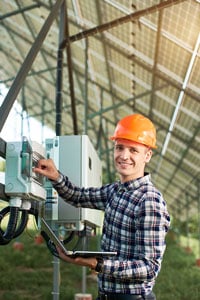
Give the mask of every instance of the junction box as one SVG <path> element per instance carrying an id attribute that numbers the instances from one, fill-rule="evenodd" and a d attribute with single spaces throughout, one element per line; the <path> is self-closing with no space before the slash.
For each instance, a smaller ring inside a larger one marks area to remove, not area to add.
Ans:
<path id="1" fill-rule="evenodd" d="M 30 142 L 24 137 L 22 141 L 11 142 L 7 142 L 6 151 L 6 160 L 5 183 L 5 191 L 6 195 L 10 197 L 10 205 L 20 207 L 22 203 L 22 208 L 25 208 L 25 202 L 30 203 L 34 200 L 39 201 L 46 199 L 46 191 L 44 187 L 44 178 L 40 175 L 33 172 L 33 168 L 37 165 L 37 162 L 41 159 L 45 157 L 45 151 L 44 147 L 36 142 Z"/>
<path id="2" fill-rule="evenodd" d="M 100 160 L 94 148 L 87 135 L 74 135 L 70 136 L 58 136 L 52 139 L 46 139 L 46 154 L 48 158 L 52 158 L 58 169 L 65 175 L 67 175 L 71 182 L 80 187 L 96 187 L 101 186 L 102 180 L 102 168 Z M 47 180 L 46 184 L 47 198 L 45 208 L 45 219 L 50 221 L 59 225 L 64 225 L 65 230 L 81 231 L 85 225 L 89 225 L 92 228 L 101 227 L 103 214 L 101 211 L 95 209 L 83 208 L 77 208 L 65 202 L 52 187 L 51 183 Z"/>

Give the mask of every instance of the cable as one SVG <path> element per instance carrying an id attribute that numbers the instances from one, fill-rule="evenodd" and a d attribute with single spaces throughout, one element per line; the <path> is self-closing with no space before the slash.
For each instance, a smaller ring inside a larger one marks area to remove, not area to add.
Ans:
<path id="1" fill-rule="evenodd" d="M 9 206 L 2 209 L 2 211 L 0 213 L 0 224 L 1 226 L 1 222 L 5 216 L 9 213 L 10 214 L 8 223 L 7 228 L 5 232 L 0 228 L 0 245 L 5 245 L 9 243 L 13 238 L 15 238 L 21 234 L 24 230 L 27 224 L 28 218 L 28 212 L 24 210 L 22 212 L 19 225 L 17 226 L 18 221 L 19 217 L 19 208 L 15 207 L 11 207 Z"/>
<path id="2" fill-rule="evenodd" d="M 41 234 L 44 239 L 46 243 L 47 247 L 52 255 L 58 258 L 60 258 L 57 250 L 55 244 L 54 244 L 46 233 L 45 231 L 41 231 Z"/>

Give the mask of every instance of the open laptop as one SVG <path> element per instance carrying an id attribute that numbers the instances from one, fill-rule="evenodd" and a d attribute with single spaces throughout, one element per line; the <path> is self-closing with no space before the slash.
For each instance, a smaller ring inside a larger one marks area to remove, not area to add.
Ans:
<path id="1" fill-rule="evenodd" d="M 63 242 L 58 238 L 46 221 L 42 218 L 41 221 L 41 230 L 45 232 L 53 243 L 55 244 L 53 245 L 60 247 L 64 253 L 68 256 L 75 257 L 86 257 L 84 258 L 93 257 L 106 257 L 113 256 L 117 255 L 117 252 L 113 251 L 81 251 L 77 250 L 73 251 L 69 250 L 66 249 Z"/>

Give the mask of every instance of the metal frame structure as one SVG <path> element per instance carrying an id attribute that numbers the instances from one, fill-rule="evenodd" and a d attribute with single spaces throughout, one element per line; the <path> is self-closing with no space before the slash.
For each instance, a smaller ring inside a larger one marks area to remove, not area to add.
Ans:
<path id="1" fill-rule="evenodd" d="M 112 145 L 107 138 L 113 133 L 117 120 L 129 113 L 141 113 L 151 118 L 157 127 L 158 137 L 158 146 L 148 167 L 157 186 L 164 195 L 170 211 L 178 217 L 186 217 L 179 212 L 188 209 L 187 193 L 190 202 L 189 209 L 191 214 L 198 212 L 199 162 L 200 90 L 200 3 L 194 0 L 168 0 L 164 1 L 120 0 L 78 0 L 36 1 L 10 0 L 2 2 L 0 27 L 1 43 L 0 59 L 3 63 L 0 69 L 1 79 L 0 83 L 6 85 L 9 90 L 0 109 L 0 126 L 2 130 L 15 99 L 24 103 L 28 113 L 50 127 L 55 129 L 55 134 L 88 134 L 99 153 L 104 164 L 105 175 L 110 181 L 116 177 L 112 160 Z"/>

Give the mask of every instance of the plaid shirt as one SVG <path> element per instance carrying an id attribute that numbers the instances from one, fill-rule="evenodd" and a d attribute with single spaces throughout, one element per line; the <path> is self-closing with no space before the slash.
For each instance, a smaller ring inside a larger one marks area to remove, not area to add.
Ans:
<path id="1" fill-rule="evenodd" d="M 98 209 L 105 211 L 103 230 L 102 235 L 101 250 L 110 251 L 117 251 L 118 255 L 104 260 L 103 272 L 99 274 L 99 288 L 101 291 L 108 292 L 134 294 L 147 294 L 152 290 L 157 276 L 160 270 L 162 260 L 165 249 L 165 237 L 170 225 L 170 219 L 165 202 L 161 194 L 153 185 L 148 174 L 138 179 L 123 183 L 117 182 L 105 185 L 99 188 L 80 188 L 72 184 L 65 175 L 61 174 L 58 182 L 52 182 L 54 187 L 65 201 L 77 207 L 84 207 Z"/>

